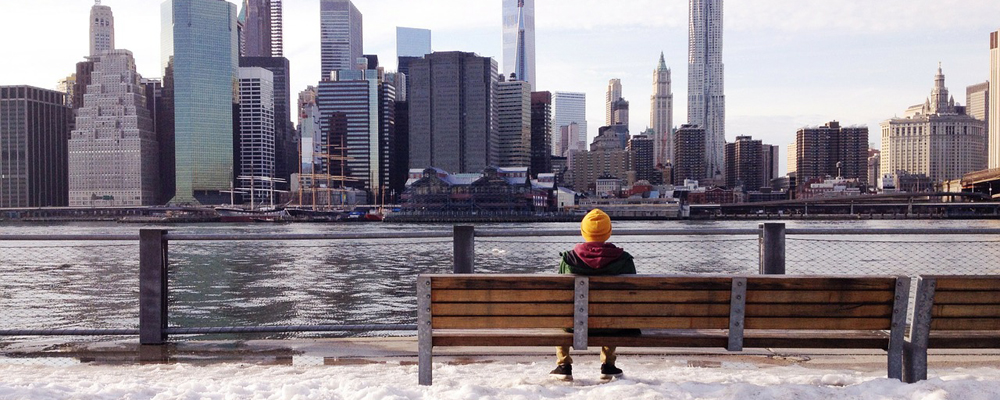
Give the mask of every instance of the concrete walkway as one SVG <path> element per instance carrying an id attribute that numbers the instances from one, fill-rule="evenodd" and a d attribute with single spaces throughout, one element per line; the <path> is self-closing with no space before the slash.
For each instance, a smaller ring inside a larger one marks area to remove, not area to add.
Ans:
<path id="1" fill-rule="evenodd" d="M 411 365 L 417 363 L 416 340 L 411 337 L 341 338 L 227 341 L 178 341 L 162 346 L 139 346 L 135 340 L 114 342 L 69 342 L 57 339 L 35 340 L 28 342 L 0 341 L 0 364 L 32 364 L 61 365 L 86 364 L 105 365 L 177 363 L 204 365 L 222 363 L 235 363 L 265 365 L 354 365 L 384 363 Z M 706 368 L 720 368 L 728 364 L 754 365 L 759 367 L 796 365 L 808 368 L 866 371 L 884 371 L 886 367 L 886 354 L 880 351 L 828 349 L 747 349 L 737 354 L 722 349 L 656 348 L 618 348 L 621 363 L 631 359 L 649 361 L 659 359 Z M 435 349 L 434 362 L 454 365 L 484 363 L 528 363 L 554 360 L 554 349 L 545 347 L 444 347 Z M 1000 358 L 1000 350 L 931 350 L 929 361 L 931 368 L 978 367 L 996 367 Z M 573 351 L 574 357 L 579 362 L 594 361 L 598 358 L 598 348 L 587 351 Z"/>

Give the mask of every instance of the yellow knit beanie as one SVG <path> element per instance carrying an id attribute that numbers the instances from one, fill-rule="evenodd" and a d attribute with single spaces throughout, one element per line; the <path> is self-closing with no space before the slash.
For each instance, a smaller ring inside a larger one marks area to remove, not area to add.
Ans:
<path id="1" fill-rule="evenodd" d="M 583 219 L 581 225 L 581 234 L 586 242 L 605 242 L 611 237 L 612 230 L 610 217 L 600 209 L 592 209 Z"/>

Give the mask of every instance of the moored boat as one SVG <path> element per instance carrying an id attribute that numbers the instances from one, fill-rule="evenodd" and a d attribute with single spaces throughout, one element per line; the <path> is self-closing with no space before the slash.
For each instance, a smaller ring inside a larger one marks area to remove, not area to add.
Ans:
<path id="1" fill-rule="evenodd" d="M 230 207 L 216 207 L 215 210 L 219 215 L 221 222 L 277 222 L 289 220 L 289 215 L 287 211 L 283 209 L 246 209 Z"/>

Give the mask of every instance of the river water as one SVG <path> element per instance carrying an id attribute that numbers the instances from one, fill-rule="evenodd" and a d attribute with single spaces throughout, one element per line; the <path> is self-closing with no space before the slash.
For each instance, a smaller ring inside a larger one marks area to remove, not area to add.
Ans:
<path id="1" fill-rule="evenodd" d="M 423 273 L 450 273 L 452 262 L 451 238 L 416 239 L 264 241 L 172 241 L 169 245 L 169 326 L 192 327 L 395 323 L 412 324 L 415 320 L 414 276 Z M 0 241 L 0 329 L 84 328 L 138 328 L 138 242 Z M 991 235 L 843 236 L 790 237 L 786 240 L 788 274 L 904 274 L 912 276 L 936 273 L 999 274 L 1000 238 Z M 756 274 L 759 256 L 757 236 L 637 236 L 617 235 L 611 239 L 634 255 L 640 274 L 685 273 Z M 136 234 L 140 228 L 158 228 L 180 233 L 232 234 L 451 231 L 450 224 L 220 224 L 152 225 L 96 223 L 2 224 L 0 234 Z M 476 238 L 476 271 L 482 273 L 539 273 L 555 271 L 560 251 L 569 250 L 580 237 L 529 237 L 532 231 L 551 229 L 579 229 L 576 223 L 541 223 L 533 224 L 481 224 L 476 229 L 522 229 L 527 237 L 507 238 Z M 1000 220 L 943 221 L 885 220 L 850 221 L 785 221 L 789 228 L 1000 228 Z M 616 221 L 614 229 L 668 229 L 697 230 L 756 228 L 759 221 Z M 266 337 L 285 337 L 291 334 L 275 334 Z"/>

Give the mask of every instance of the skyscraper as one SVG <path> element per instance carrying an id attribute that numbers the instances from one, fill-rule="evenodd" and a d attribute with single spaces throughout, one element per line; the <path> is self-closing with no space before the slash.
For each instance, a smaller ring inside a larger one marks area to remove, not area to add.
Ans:
<path id="1" fill-rule="evenodd" d="M 553 143 L 557 143 L 558 148 L 553 148 L 553 154 L 566 154 L 570 151 L 577 150 L 582 150 L 583 148 L 582 144 L 577 144 L 580 142 L 576 139 L 580 136 L 580 129 L 578 123 L 573 122 L 568 125 L 561 126 L 559 130 L 559 136 L 558 140 L 553 139 Z M 573 147 L 567 147 L 571 142 Z M 562 158 L 566 156 L 558 156 Z"/>
<path id="2" fill-rule="evenodd" d="M 75 84 L 76 86 L 76 74 L 74 73 L 59 81 L 57 85 L 57 91 L 64 93 L 65 95 L 66 106 L 73 107 Z"/>
<path id="3" fill-rule="evenodd" d="M 233 125 L 234 85 L 238 78 L 238 42 L 236 28 L 237 6 L 226 1 L 210 0 L 167 0 L 162 5 L 162 64 L 172 78 L 164 81 L 164 89 L 172 92 L 175 126 L 176 192 L 172 204 L 221 204 L 229 201 L 229 197 L 221 192 L 230 189 L 233 182 Z"/>
<path id="4" fill-rule="evenodd" d="M 91 8 L 90 19 L 90 57 L 100 56 L 102 52 L 109 51 L 115 49 L 114 20 L 112 9 L 108 6 L 101 5 L 101 0 L 95 0 L 95 5 Z"/>
<path id="5" fill-rule="evenodd" d="M 630 156 L 631 171 L 635 171 L 635 180 L 644 180 L 650 183 L 660 183 L 655 175 L 654 152 L 654 145 L 652 136 L 645 134 L 640 134 L 629 138 L 628 149 Z"/>
<path id="6" fill-rule="evenodd" d="M 986 168 L 986 141 L 985 122 L 967 115 L 958 107 L 945 86 L 945 76 L 939 66 L 930 96 L 922 105 L 910 107 L 903 118 L 893 118 L 881 123 L 882 148 L 880 158 L 880 171 L 886 175 L 902 171 L 912 174 L 923 174 L 937 182 L 960 178 L 965 174 Z"/>
<path id="7" fill-rule="evenodd" d="M 244 193 L 244 203 L 248 200 L 254 204 L 265 204 L 273 199 L 273 180 L 276 176 L 275 152 L 276 146 L 275 92 L 274 75 L 271 71 L 258 67 L 240 67 L 239 72 L 239 166 L 237 180 L 237 187 L 242 188 Z"/>
<path id="8" fill-rule="evenodd" d="M 396 41 L 397 57 L 422 57 L 427 54 L 431 53 L 431 31 L 427 29 L 400 27 L 396 27 Z"/>
<path id="9" fill-rule="evenodd" d="M 531 165 L 530 172 L 531 176 L 536 177 L 540 173 L 549 173 L 552 169 L 551 157 L 552 151 L 552 96 L 550 92 L 531 92 Z"/>
<path id="10" fill-rule="evenodd" d="M 688 102 L 688 123 L 703 127 L 705 131 L 706 149 L 706 177 L 713 177 L 724 171 L 725 119 L 724 68 L 722 61 L 723 19 L 723 0 L 689 0 Z"/>
<path id="11" fill-rule="evenodd" d="M 507 76 L 514 73 L 518 80 L 529 82 L 533 91 L 538 89 L 536 80 L 535 67 L 535 27 L 534 0 L 503 0 L 503 73 Z"/>
<path id="12" fill-rule="evenodd" d="M 666 65 L 662 51 L 657 68 L 653 72 L 653 93 L 651 97 L 650 118 L 650 124 L 653 130 L 655 164 L 665 164 L 672 159 L 673 149 L 672 131 L 673 127 L 673 115 L 671 81 L 671 71 Z"/>
<path id="13" fill-rule="evenodd" d="M 683 185 L 685 179 L 699 180 L 705 177 L 705 133 L 704 129 L 696 125 L 690 125 L 684 124 L 675 132 L 674 139 L 674 145 L 675 153 L 672 165 L 673 171 L 673 185 Z"/>
<path id="14" fill-rule="evenodd" d="M 990 33 L 990 65 L 988 119 L 988 169 L 1000 168 L 1000 31 Z"/>
<path id="15" fill-rule="evenodd" d="M 408 86 L 409 66 L 413 60 L 419 59 L 432 52 L 431 43 L 431 31 L 427 29 L 397 27 L 397 72 L 401 74 L 397 76 L 403 82 L 397 82 L 396 86 L 397 92 L 397 102 L 406 102 Z M 409 170 L 403 169 L 404 173 Z"/>
<path id="16" fill-rule="evenodd" d="M 81 61 L 76 64 L 76 78 L 72 92 L 73 100 L 70 102 L 74 112 L 84 105 L 84 96 L 86 93 L 87 86 L 91 83 L 92 75 L 95 66 L 95 62 L 93 56 L 89 60 Z"/>
<path id="17" fill-rule="evenodd" d="M 623 125 L 627 128 L 629 124 L 629 102 L 624 99 L 619 97 L 618 99 L 613 101 L 611 105 L 612 115 L 611 125 Z"/>
<path id="18" fill-rule="evenodd" d="M 394 113 L 395 89 L 391 80 L 376 68 L 366 70 L 339 70 L 332 73 L 332 80 L 320 82 L 317 101 L 321 115 L 321 129 L 326 142 L 336 142 L 335 136 L 346 134 L 344 141 L 346 149 L 346 176 L 360 189 L 367 189 L 375 201 L 383 201 L 388 189 L 393 158 L 395 124 Z M 347 125 L 331 123 L 334 115 L 343 115 Z M 335 132 L 331 127 L 339 125 L 345 126 L 344 132 Z M 340 171 L 330 171 L 338 175 Z"/>
<path id="19" fill-rule="evenodd" d="M 813 178 L 823 178 L 829 176 L 850 179 L 857 179 L 862 183 L 867 182 L 867 168 L 868 128 L 864 126 L 843 127 L 836 121 L 831 121 L 823 126 L 817 127 L 803 128 L 797 131 L 795 143 L 795 171 L 797 175 L 798 182 L 804 183 Z"/>
<path id="20" fill-rule="evenodd" d="M 259 67 L 270 71 L 273 75 L 275 158 L 275 177 L 285 180 L 287 182 L 276 184 L 277 189 L 288 189 L 291 174 L 298 171 L 298 137 L 291 121 L 290 96 L 290 68 L 288 59 L 283 57 L 241 57 L 239 61 L 240 67 Z"/>
<path id="21" fill-rule="evenodd" d="M 966 90 L 966 113 L 970 116 L 984 122 L 984 132 L 987 138 L 987 144 L 984 150 L 985 156 L 984 160 L 988 160 L 989 142 L 988 144 L 989 134 L 989 115 L 990 93 L 990 82 L 986 81 L 975 85 L 968 86 Z"/>
<path id="22" fill-rule="evenodd" d="M 762 152 L 761 150 L 762 158 L 763 180 L 762 184 L 765 186 L 769 185 L 772 180 L 778 177 L 780 165 L 779 146 L 776 145 L 762 144 Z"/>
<path id="23" fill-rule="evenodd" d="M 499 159 L 495 165 L 502 167 L 530 167 L 531 151 L 531 91 L 529 82 L 513 80 L 499 82 L 497 90 L 497 98 L 499 145 Z"/>
<path id="24" fill-rule="evenodd" d="M 282 29 L 281 0 L 243 0 L 243 7 L 239 14 L 243 22 L 243 28 L 241 40 L 241 57 L 282 57 L 283 50 Z"/>
<path id="25" fill-rule="evenodd" d="M 606 177 L 621 179 L 626 179 L 631 168 L 630 162 L 631 156 L 627 149 L 628 143 L 628 137 L 615 129 L 604 127 L 599 134 L 590 145 L 590 151 L 583 150 L 570 152 L 570 184 L 577 191 L 593 191 L 596 187 L 597 178 Z"/>
<path id="26" fill-rule="evenodd" d="M 132 53 L 127 50 L 104 51 L 96 63 L 91 85 L 87 87 L 84 107 L 80 108 L 76 120 L 76 128 L 72 131 L 68 145 L 69 185 L 69 206 L 141 206 L 158 204 L 160 199 L 158 146 L 153 119 L 147 105 L 145 89 L 140 80 Z"/>
<path id="27" fill-rule="evenodd" d="M 488 166 L 496 166 L 499 155 L 496 91 L 498 83 L 497 64 L 493 59 L 463 52 L 434 52 L 423 59 L 415 60 L 411 65 L 410 91 L 408 95 L 409 109 L 410 168 L 436 167 L 455 173 L 480 172 Z"/>
<path id="28" fill-rule="evenodd" d="M 764 184 L 763 157 L 762 153 L 763 147 L 761 140 L 753 140 L 751 136 L 737 136 L 736 141 L 732 143 L 727 143 L 725 148 L 726 162 L 726 186 L 731 189 L 742 187 L 743 191 L 759 190 Z"/>
<path id="29" fill-rule="evenodd" d="M 71 109 L 66 106 L 63 93 L 29 86 L 0 86 L 0 147 L 4 152 L 4 157 L 0 165 L 0 208 L 27 207 L 51 207 L 66 206 L 68 189 L 67 178 L 67 145 L 69 134 L 69 127 L 73 114 Z M 7 154 L 16 155 L 8 158 Z"/>
<path id="30" fill-rule="evenodd" d="M 610 79 L 606 93 L 606 119 L 605 126 L 609 126 L 614 125 L 614 114 L 613 106 L 614 102 L 621 98 L 622 98 L 622 87 L 620 79 Z"/>
<path id="31" fill-rule="evenodd" d="M 283 9 L 282 0 L 270 0 L 270 11 L 271 57 L 283 57 Z"/>
<path id="32" fill-rule="evenodd" d="M 321 32 L 321 80 L 331 80 L 330 73 L 338 70 L 355 69 L 357 59 L 363 57 L 363 42 L 362 15 L 351 0 L 321 0 L 320 4 Z"/>
<path id="33" fill-rule="evenodd" d="M 561 132 L 563 128 L 575 123 L 578 127 L 573 131 L 577 133 L 577 136 L 568 137 L 566 142 L 563 142 L 561 135 L 559 135 L 559 143 L 553 142 L 554 155 L 564 157 L 566 152 L 571 149 L 580 150 L 586 150 L 587 138 L 586 97 L 586 93 L 568 92 L 554 92 L 552 101 L 553 103 L 553 129 Z"/>
<path id="34" fill-rule="evenodd" d="M 172 94 L 165 89 L 167 80 L 171 78 L 172 72 L 164 74 L 163 79 L 140 78 L 140 83 L 145 87 L 146 107 L 153 118 L 154 130 L 156 134 L 159 170 L 159 199 L 156 204 L 166 204 L 174 197 L 176 181 L 175 174 L 175 152 L 173 110 Z"/>

